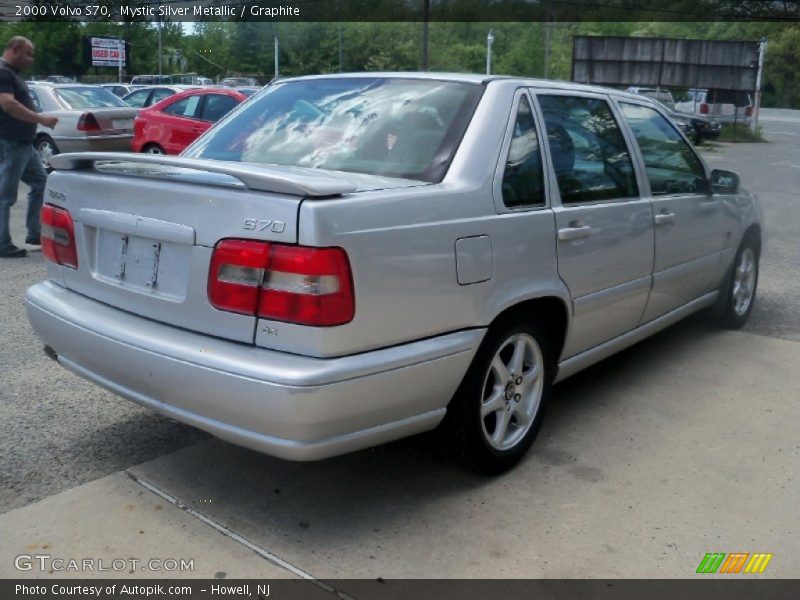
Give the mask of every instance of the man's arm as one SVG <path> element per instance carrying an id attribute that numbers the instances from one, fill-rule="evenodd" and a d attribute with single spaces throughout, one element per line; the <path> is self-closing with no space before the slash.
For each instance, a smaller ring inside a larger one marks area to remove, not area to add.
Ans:
<path id="1" fill-rule="evenodd" d="M 57 117 L 47 116 L 30 110 L 14 98 L 13 94 L 7 93 L 0 93 L 0 108 L 9 115 L 24 122 L 40 124 L 51 129 L 54 128 L 58 121 Z"/>

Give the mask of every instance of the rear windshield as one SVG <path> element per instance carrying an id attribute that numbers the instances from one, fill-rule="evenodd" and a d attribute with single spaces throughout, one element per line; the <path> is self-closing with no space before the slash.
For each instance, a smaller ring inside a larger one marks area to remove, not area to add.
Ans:
<path id="1" fill-rule="evenodd" d="M 747 91 L 725 90 L 709 90 L 706 99 L 707 102 L 713 102 L 721 104 L 733 104 L 738 107 L 751 106 L 750 96 Z"/>
<path id="2" fill-rule="evenodd" d="M 400 177 L 432 182 L 441 181 L 469 122 L 483 89 L 480 85 L 429 80 L 378 78 L 338 78 L 289 82 L 275 85 L 249 102 L 183 153 L 186 157 L 306 167 Z"/>
<path id="3" fill-rule="evenodd" d="M 55 93 L 59 98 L 68 108 L 77 109 L 104 107 L 127 107 L 128 105 L 108 89 L 100 87 L 80 86 L 74 87 L 66 87 L 54 89 Z"/>

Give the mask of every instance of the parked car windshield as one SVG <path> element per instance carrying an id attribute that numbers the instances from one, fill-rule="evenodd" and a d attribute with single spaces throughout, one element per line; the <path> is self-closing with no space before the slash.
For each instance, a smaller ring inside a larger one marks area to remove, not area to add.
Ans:
<path id="1" fill-rule="evenodd" d="M 384 78 L 337 78 L 294 81 L 274 85 L 265 93 L 255 98 L 184 152 L 184 156 L 199 158 L 306 167 L 400 177 L 435 182 L 443 178 L 482 92 L 481 85 L 445 81 Z"/>
<path id="2" fill-rule="evenodd" d="M 68 108 L 77 109 L 105 107 L 125 107 L 130 106 L 106 88 L 87 86 L 77 86 L 75 87 L 63 87 L 54 90 L 56 95 Z"/>

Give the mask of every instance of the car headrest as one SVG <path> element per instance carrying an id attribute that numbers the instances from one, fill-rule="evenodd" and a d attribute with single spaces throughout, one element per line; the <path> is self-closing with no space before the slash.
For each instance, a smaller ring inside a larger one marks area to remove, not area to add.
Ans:
<path id="1" fill-rule="evenodd" d="M 561 125 L 548 126 L 548 139 L 555 172 L 559 174 L 573 171 L 575 160 L 575 151 L 572 139 L 566 129 Z"/>

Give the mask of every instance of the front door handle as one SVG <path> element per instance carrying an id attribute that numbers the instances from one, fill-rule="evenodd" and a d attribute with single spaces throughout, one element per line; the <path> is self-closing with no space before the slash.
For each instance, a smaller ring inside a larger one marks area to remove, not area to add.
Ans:
<path id="1" fill-rule="evenodd" d="M 669 225 L 674 224 L 675 214 L 669 212 L 663 211 L 655 216 L 655 225 L 659 226 L 664 225 Z"/>
<path id="2" fill-rule="evenodd" d="M 560 229 L 558 231 L 558 239 L 561 241 L 567 241 L 587 237 L 591 234 L 591 226 L 576 226 Z"/>

